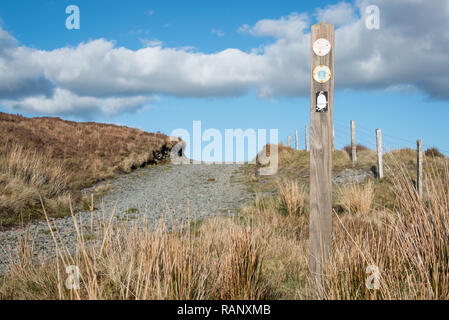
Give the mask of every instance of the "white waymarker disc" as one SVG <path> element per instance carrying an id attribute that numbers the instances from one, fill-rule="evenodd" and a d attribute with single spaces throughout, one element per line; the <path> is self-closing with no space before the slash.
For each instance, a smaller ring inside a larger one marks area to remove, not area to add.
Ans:
<path id="1" fill-rule="evenodd" d="M 327 66 L 323 65 L 319 65 L 321 66 L 317 66 L 313 71 L 313 76 L 314 80 L 320 83 L 324 83 L 328 81 L 331 77 L 331 73 L 330 69 Z"/>
<path id="2" fill-rule="evenodd" d="M 315 41 L 313 45 L 313 50 L 317 56 L 324 56 L 328 54 L 329 53 L 331 49 L 331 45 L 329 41 L 327 39 L 321 38 Z"/>

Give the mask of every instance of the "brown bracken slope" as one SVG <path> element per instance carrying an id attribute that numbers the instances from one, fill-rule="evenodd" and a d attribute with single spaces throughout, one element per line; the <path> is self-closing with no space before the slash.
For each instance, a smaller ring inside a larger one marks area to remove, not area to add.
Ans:
<path id="1" fill-rule="evenodd" d="M 168 136 L 161 133 L 150 133 L 137 129 L 114 125 L 90 122 L 82 123 L 47 117 L 31 118 L 15 115 L 0 113 L 0 228 L 16 225 L 20 222 L 42 217 L 41 198 L 46 208 L 54 216 L 66 215 L 69 202 L 74 206 L 79 204 L 81 189 L 89 186 L 98 181 L 110 178 L 119 173 L 127 173 L 136 168 L 149 164 L 154 164 L 166 159 L 173 145 Z"/>

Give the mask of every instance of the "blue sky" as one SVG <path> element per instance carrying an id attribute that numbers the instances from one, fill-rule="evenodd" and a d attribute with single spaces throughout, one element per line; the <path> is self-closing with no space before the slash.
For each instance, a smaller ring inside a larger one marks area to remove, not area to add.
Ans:
<path id="1" fill-rule="evenodd" d="M 168 134 L 177 127 L 192 130 L 192 121 L 201 120 L 203 129 L 250 128 L 279 129 L 279 138 L 286 143 L 287 135 L 299 129 L 301 149 L 304 144 L 304 127 L 309 121 L 308 72 L 308 36 L 311 24 L 325 18 L 336 25 L 336 57 L 334 111 L 336 146 L 340 148 L 349 143 L 349 120 L 356 120 L 358 142 L 373 148 L 376 128 L 382 128 L 386 147 L 415 147 L 416 138 L 422 139 L 425 146 L 437 146 L 449 156 L 448 126 L 449 114 L 449 22 L 449 7 L 446 1 L 418 1 L 412 6 L 406 0 L 388 1 L 384 0 L 362 1 L 156 1 L 8 0 L 0 2 L 0 65 L 15 66 L 0 75 L 0 111 L 30 115 L 54 115 L 73 120 L 90 120 L 115 123 Z M 381 25 L 380 30 L 365 30 L 362 10 L 369 4 L 379 5 Z M 65 8 L 73 3 L 80 8 L 81 30 L 67 30 Z M 111 52 L 118 63 L 94 70 Z M 148 68 L 155 71 L 146 71 L 130 80 L 128 75 Z M 442 32 L 437 40 L 431 36 L 436 28 Z M 196 67 L 208 66 L 198 72 L 206 78 L 195 75 Z M 68 107 L 63 103 L 72 97 L 75 102 Z M 130 89 L 128 82 L 137 84 L 138 89 Z M 1 54 L 3 47 L 15 54 Z M 428 18 L 434 23 L 434 29 L 429 29 Z M 226 73 L 235 62 L 235 70 Z M 164 61 L 147 61 L 150 57 Z M 102 104 L 99 110 L 94 103 Z"/>

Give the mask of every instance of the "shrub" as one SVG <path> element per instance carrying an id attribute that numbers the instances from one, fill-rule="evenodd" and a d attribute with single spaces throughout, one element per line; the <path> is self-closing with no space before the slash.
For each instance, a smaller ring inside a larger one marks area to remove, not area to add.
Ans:
<path id="1" fill-rule="evenodd" d="M 363 150 L 367 150 L 369 149 L 364 146 L 359 144 L 357 144 L 356 147 L 356 152 L 365 151 Z M 343 148 L 344 152 L 345 150 L 350 157 L 352 153 L 352 147 L 349 145 Z"/>
<path id="2" fill-rule="evenodd" d="M 433 148 L 429 148 L 425 151 L 425 155 L 429 157 L 438 157 L 442 158 L 446 157 L 435 147 L 431 147 Z"/>

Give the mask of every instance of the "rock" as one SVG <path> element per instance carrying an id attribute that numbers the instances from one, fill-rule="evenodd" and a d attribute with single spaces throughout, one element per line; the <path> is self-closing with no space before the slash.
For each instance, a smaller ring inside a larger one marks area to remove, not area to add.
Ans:
<path id="1" fill-rule="evenodd" d="M 341 185 L 355 183 L 360 183 L 364 182 L 367 178 L 372 177 L 374 177 L 374 173 L 372 171 L 368 171 L 353 169 L 345 169 L 333 176 L 332 182 L 337 185 Z"/>

